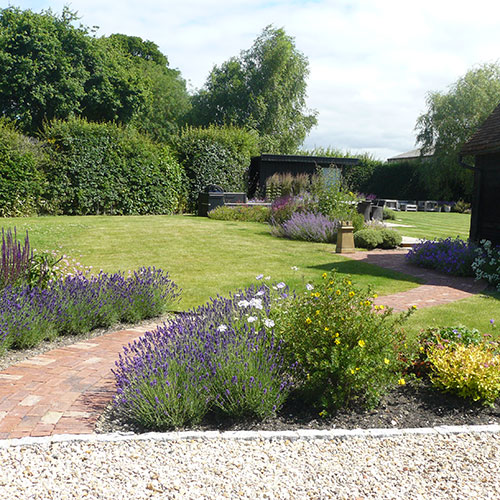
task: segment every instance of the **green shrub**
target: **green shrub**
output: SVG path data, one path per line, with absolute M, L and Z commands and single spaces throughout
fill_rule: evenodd
M 378 230 L 382 238 L 382 242 L 379 246 L 385 249 L 391 249 L 395 248 L 400 245 L 401 245 L 402 241 L 402 237 L 397 231 L 387 228 L 383 228 L 385 229 Z
M 43 173 L 43 168 L 47 158 L 43 148 L 39 141 L 27 137 L 18 132 L 13 125 L 4 120 L 0 119 L 0 216 L 24 216 L 36 214 L 43 209 L 42 193 L 45 186 L 45 177 Z
M 284 342 L 287 364 L 297 363 L 301 395 L 313 404 L 326 409 L 357 405 L 370 407 L 376 405 L 388 387 L 400 378 L 398 356 L 395 347 L 394 329 L 410 314 L 393 315 L 390 310 L 379 312 L 373 309 L 374 294 L 369 290 L 361 290 L 353 286 L 349 278 L 341 278 L 333 272 L 330 276 L 324 273 L 322 282 L 307 285 L 307 293 L 297 293 L 295 298 L 283 303 L 281 307 L 273 310 L 275 327 L 275 332 Z
M 467 345 L 452 343 L 434 345 L 427 354 L 432 368 L 431 381 L 439 389 L 452 392 L 463 398 L 469 398 L 475 401 L 481 400 L 485 405 L 493 405 L 500 394 L 500 357 L 495 351 L 495 345 L 481 344 L 477 345 L 471 344 Z
M 354 233 L 354 242 L 356 247 L 361 248 L 365 248 L 370 250 L 382 245 L 383 241 L 382 231 L 374 229 L 369 228 L 365 229 L 362 229 Z
M 459 200 L 454 204 L 452 208 L 453 212 L 460 213 L 470 213 L 471 209 L 471 204 L 463 200 Z
M 394 210 L 384 207 L 383 210 L 383 219 L 386 220 L 395 220 L 396 218 L 396 213 Z
M 246 191 L 247 171 L 250 165 L 251 156 L 258 154 L 258 137 L 256 133 L 233 127 L 222 127 L 210 126 L 206 128 L 186 127 L 176 140 L 174 145 L 178 159 L 185 171 L 187 177 L 188 197 L 188 203 L 190 208 L 194 210 L 199 193 L 203 191 L 208 184 L 217 184 L 226 191 Z
M 345 182 L 341 178 L 339 169 L 329 169 L 328 173 L 313 176 L 311 184 L 311 193 L 316 202 L 316 207 L 315 212 L 319 212 L 333 220 L 346 221 L 353 221 L 357 214 L 357 210 L 358 196 L 351 191 Z
M 477 345 L 483 341 L 483 335 L 476 329 L 470 329 L 462 325 L 457 326 L 443 327 L 433 327 L 422 331 L 419 335 L 419 342 L 425 351 L 426 351 L 437 344 L 443 343 L 450 343 L 468 345 L 472 344 Z
M 270 208 L 265 206 L 239 206 L 233 207 L 219 206 L 207 213 L 209 218 L 220 220 L 224 220 L 254 222 L 258 222 L 265 223 L 269 221 L 270 217 Z
M 355 233 L 361 230 L 365 227 L 364 217 L 363 214 L 356 213 L 352 215 L 352 222 L 351 220 L 354 230 L 353 228 L 354 233 Z
M 52 161 L 47 171 L 49 182 L 48 198 L 57 204 L 59 211 L 64 214 L 78 215 L 101 214 L 121 215 L 130 214 L 169 214 L 178 210 L 183 195 L 182 178 L 182 171 L 168 147 L 158 145 L 132 128 L 125 128 L 112 123 L 91 123 L 84 120 L 75 118 L 66 122 L 54 121 L 45 128 L 46 142 L 52 146 Z

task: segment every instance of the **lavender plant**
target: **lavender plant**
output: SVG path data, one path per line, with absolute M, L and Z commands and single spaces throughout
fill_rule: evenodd
M 406 257 L 407 261 L 415 265 L 422 267 L 431 268 L 443 273 L 459 276 L 473 276 L 472 263 L 475 257 L 475 247 L 474 243 L 463 241 L 458 236 L 455 240 L 451 238 L 434 240 L 422 241 L 409 251 Z
M 211 410 L 233 417 L 253 417 L 262 418 L 274 414 L 283 403 L 288 392 L 289 382 L 284 370 L 281 343 L 274 340 L 273 323 L 269 318 L 271 303 L 271 291 L 266 285 L 248 288 L 226 298 L 220 297 L 211 300 L 205 305 L 177 316 L 172 322 L 146 334 L 137 341 L 129 345 L 116 363 L 115 375 L 117 386 L 116 406 L 133 421 L 147 428 L 164 429 L 198 423 Z M 279 288 L 280 298 L 287 296 L 286 290 Z
M 96 276 L 77 275 L 51 281 L 45 289 L 35 286 L 14 287 L 9 285 L 0 291 L 0 349 L 30 347 L 45 339 L 60 335 L 74 334 L 88 331 L 98 327 L 106 327 L 118 321 L 136 321 L 162 314 L 178 300 L 180 293 L 176 284 L 168 278 L 168 274 L 154 268 L 142 268 L 126 278 L 122 273 L 108 274 L 102 272 Z
M 294 212 L 290 219 L 279 226 L 273 226 L 271 232 L 276 236 L 282 236 L 290 239 L 328 243 L 336 242 L 338 222 L 332 221 L 320 213 L 304 212 L 306 213 Z

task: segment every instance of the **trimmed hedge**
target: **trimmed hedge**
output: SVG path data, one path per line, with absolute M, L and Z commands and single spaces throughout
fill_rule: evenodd
M 156 144 L 132 128 L 127 128 L 111 123 L 93 123 L 76 117 L 67 121 L 54 121 L 45 128 L 45 139 L 51 147 L 51 162 L 47 170 L 49 188 L 46 195 L 57 207 L 57 212 L 70 215 L 91 215 L 106 214 L 113 215 L 170 214 L 178 210 L 183 198 L 183 178 L 181 168 L 168 147 Z
M 434 199 L 434 194 L 427 189 L 424 182 L 422 174 L 424 166 L 420 161 L 415 160 L 410 162 L 392 162 L 381 164 L 375 166 L 369 178 L 357 186 L 358 191 L 366 193 L 374 193 L 379 198 L 421 200 Z
M 0 120 L 0 216 L 26 216 L 38 213 L 42 205 L 42 194 L 45 184 L 45 178 L 43 172 L 43 166 L 47 159 L 42 146 L 36 139 L 31 139 L 18 132 L 12 124 L 4 120 Z
M 176 140 L 174 146 L 176 150 L 178 159 L 185 171 L 187 179 L 188 195 L 188 201 L 190 208 L 194 208 L 199 194 L 208 184 L 217 184 L 226 191 L 246 191 L 247 179 L 247 173 L 251 157 L 259 153 L 259 139 L 256 133 L 233 127 L 222 127 L 210 126 L 205 128 L 186 127 Z

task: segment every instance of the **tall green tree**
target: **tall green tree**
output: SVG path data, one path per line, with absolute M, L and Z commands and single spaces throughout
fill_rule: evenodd
M 113 46 L 127 56 L 131 73 L 139 74 L 144 98 L 142 105 L 136 112 L 131 122 L 141 131 L 146 133 L 157 141 L 168 142 L 179 130 L 180 124 L 183 123 L 191 105 L 185 82 L 178 70 L 170 68 L 168 59 L 159 49 L 155 43 L 137 37 L 120 34 L 113 34 L 107 39 Z
M 500 101 L 500 64 L 483 64 L 470 70 L 453 84 L 447 92 L 429 92 L 426 100 L 427 112 L 419 116 L 416 123 L 417 139 L 424 153 L 434 153 L 434 161 L 423 165 L 425 181 L 439 199 L 470 198 L 472 191 L 472 173 L 459 165 L 458 154 L 463 144 L 474 134 Z
M 155 139 L 163 140 L 177 131 L 179 122 L 190 106 L 185 84 L 178 71 L 168 68 L 168 60 L 153 42 L 123 35 L 97 38 L 84 26 L 74 26 L 78 16 L 65 7 L 60 16 L 49 10 L 39 13 L 10 7 L 0 10 L 0 115 L 12 119 L 25 133 L 34 134 L 41 129 L 44 122 L 78 116 L 94 121 L 113 121 L 124 124 L 132 123 L 143 132 L 147 132 Z
M 85 28 L 76 28 L 72 24 L 76 16 L 65 8 L 60 16 L 54 15 L 50 10 L 37 15 L 29 10 L 22 11 L 18 8 L 10 7 L 0 11 L 0 114 L 10 118 L 25 132 L 33 132 L 40 128 L 44 120 L 66 117 L 73 112 L 81 112 L 81 102 L 86 93 L 85 84 L 90 75 L 84 60 L 91 51 L 91 43 Z
M 317 123 L 316 112 L 306 108 L 306 80 L 309 73 L 307 58 L 296 48 L 293 38 L 287 35 L 284 30 L 268 26 L 255 41 L 252 47 L 227 61 L 219 67 L 215 66 L 211 72 L 203 88 L 193 96 L 193 108 L 191 114 L 191 122 L 197 125 L 231 125 L 256 130 L 263 140 L 262 149 L 267 152 L 291 153 L 296 151 L 312 127 Z

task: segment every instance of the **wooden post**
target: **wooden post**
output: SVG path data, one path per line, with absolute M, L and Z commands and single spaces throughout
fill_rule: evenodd
M 353 235 L 353 231 L 354 229 L 350 221 L 342 221 L 337 234 L 336 253 L 343 253 L 354 252 L 355 250 Z

